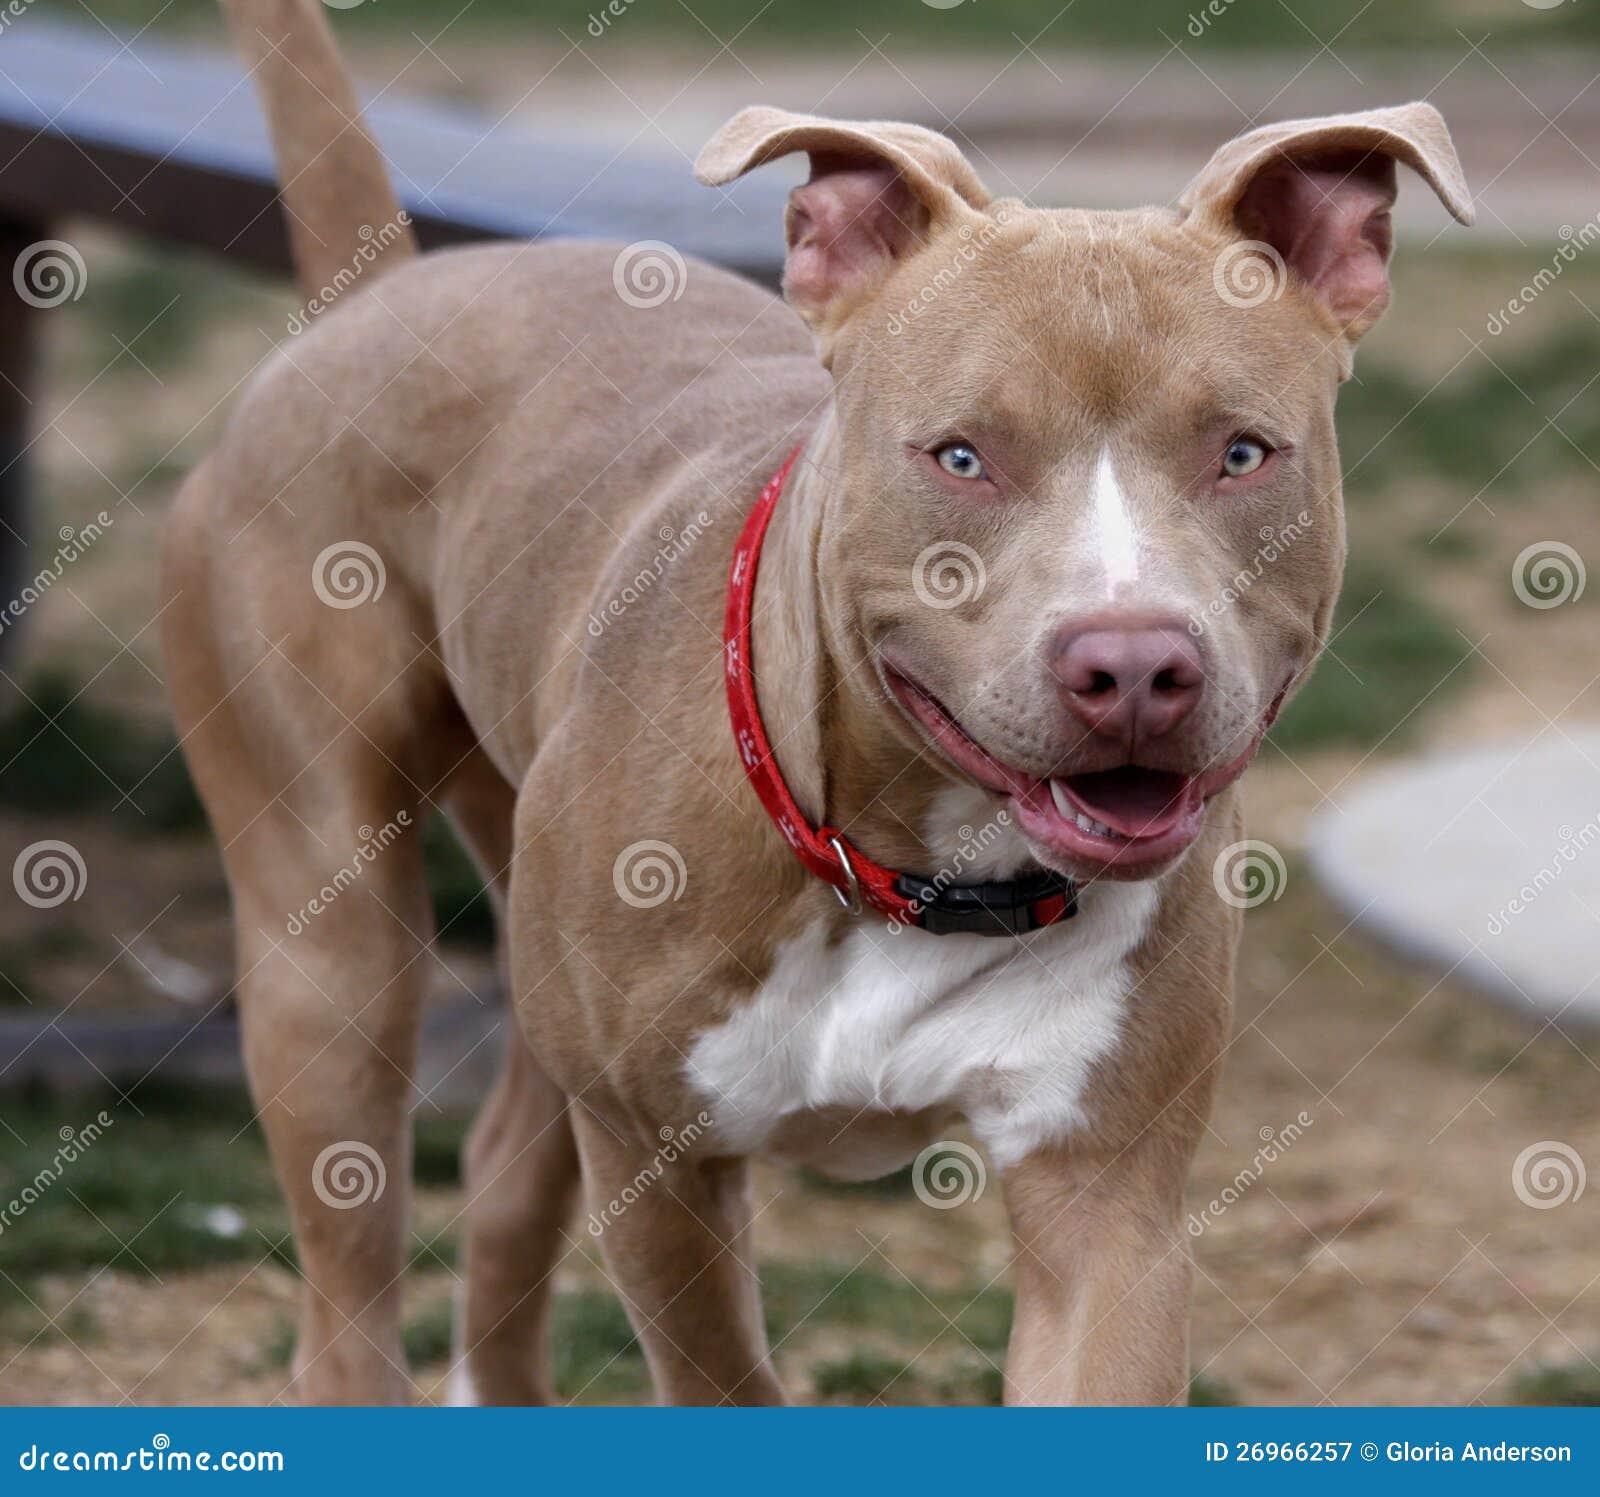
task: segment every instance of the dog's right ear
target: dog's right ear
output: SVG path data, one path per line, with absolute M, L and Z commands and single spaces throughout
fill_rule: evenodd
M 819 335 L 831 330 L 883 280 L 895 263 L 916 252 L 940 223 L 981 210 L 991 199 L 967 160 L 948 138 L 919 126 L 899 123 L 842 123 L 761 106 L 742 110 L 707 143 L 694 165 L 697 178 L 708 185 L 721 185 L 762 164 L 799 150 L 809 153 L 811 178 L 790 195 L 785 224 L 788 253 L 784 277 L 785 296 Z

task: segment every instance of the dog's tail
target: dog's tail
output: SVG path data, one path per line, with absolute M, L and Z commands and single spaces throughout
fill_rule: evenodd
M 414 256 L 419 248 L 408 217 L 402 212 L 381 153 L 363 121 L 353 85 L 330 28 L 322 0 L 221 0 L 237 44 L 256 81 L 273 141 L 297 280 L 305 294 L 317 299 L 326 287 L 343 287 L 355 272 L 365 277 Z

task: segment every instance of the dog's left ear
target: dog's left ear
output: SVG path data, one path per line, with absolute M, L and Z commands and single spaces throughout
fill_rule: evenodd
M 950 139 L 920 126 L 900 123 L 849 123 L 755 106 L 738 113 L 705 145 L 694 166 L 697 178 L 710 186 L 729 182 L 756 167 L 798 150 L 807 152 L 811 166 L 810 180 L 790 195 L 785 222 L 788 251 L 783 287 L 788 300 L 823 337 L 878 285 L 896 263 L 917 251 L 937 224 L 982 210 L 991 198 L 965 158 Z
M 1446 125 L 1433 105 L 1417 102 L 1368 112 L 1266 126 L 1244 134 L 1221 148 L 1180 197 L 1177 209 L 1185 217 L 1228 236 L 1263 243 L 1308 285 L 1353 343 L 1379 318 L 1389 300 L 1388 261 L 1392 247 L 1391 208 L 1396 196 L 1396 161 L 1415 169 L 1460 223 L 1471 224 L 1474 214 L 1467 185 Z

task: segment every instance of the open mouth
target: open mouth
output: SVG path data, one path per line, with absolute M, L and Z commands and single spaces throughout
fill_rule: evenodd
M 1033 842 L 1074 875 L 1141 877 L 1176 858 L 1200 835 L 1206 803 L 1244 772 L 1283 698 L 1282 691 L 1266 714 L 1246 751 L 1224 765 L 1191 775 L 1128 763 L 1114 768 L 1042 779 L 1005 765 L 981 747 L 931 693 L 884 661 L 889 688 L 951 762 L 984 787 L 1010 797 L 1019 827 Z
M 1117 768 L 1062 777 L 1047 781 L 1054 807 L 1063 817 L 1072 818 L 1081 830 L 1100 837 L 1134 841 L 1164 834 L 1183 818 L 1193 781 L 1179 774 L 1129 764 Z

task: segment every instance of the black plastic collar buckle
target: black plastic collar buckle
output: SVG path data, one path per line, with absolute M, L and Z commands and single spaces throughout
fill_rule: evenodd
M 935 935 L 962 933 L 992 936 L 1016 936 L 1044 928 L 1035 908 L 1040 901 L 1062 895 L 1067 903 L 1060 919 L 1072 918 L 1077 912 L 1076 884 L 1071 878 L 1052 872 L 1043 872 L 1017 880 L 973 885 L 952 885 L 942 888 L 907 874 L 899 874 L 894 887 L 901 896 L 916 903 L 922 912 L 921 928 Z

